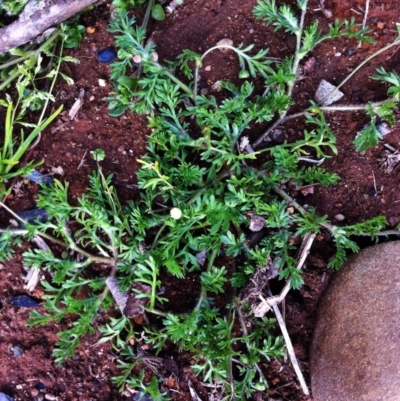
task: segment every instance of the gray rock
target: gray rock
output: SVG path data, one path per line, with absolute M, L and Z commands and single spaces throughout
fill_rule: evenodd
M 378 245 L 365 249 L 357 255 L 353 255 L 333 279 L 320 304 L 310 353 L 312 393 L 315 401 L 400 401 L 400 359 L 399 355 L 400 343 L 400 241 Z

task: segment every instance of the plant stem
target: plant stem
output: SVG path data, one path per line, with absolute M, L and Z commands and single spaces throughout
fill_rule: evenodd
M 35 234 L 47 239 L 60 245 L 70 249 L 79 253 L 88 258 L 93 262 L 105 263 L 106 264 L 110 265 L 114 265 L 116 261 L 112 258 L 96 256 L 86 251 L 78 246 L 74 243 L 68 244 L 51 235 L 41 232 L 37 231 Z
M 273 189 L 275 193 L 276 193 L 280 196 L 291 206 L 292 206 L 302 214 L 302 216 L 306 216 L 308 213 L 308 211 L 291 197 L 284 191 L 278 187 L 276 185 Z M 334 226 L 328 223 L 320 223 L 321 225 L 331 231 L 332 230 Z
M 213 265 L 215 259 L 219 250 L 219 247 L 215 247 L 210 257 L 207 267 L 207 272 L 210 272 Z M 201 308 L 204 298 L 206 297 L 207 291 L 204 287 L 202 287 L 199 300 L 194 310 L 198 310 Z
M 150 313 L 158 315 L 163 317 L 167 317 L 168 315 L 168 313 L 163 312 L 153 308 L 144 308 L 145 311 Z
M 146 31 L 149 20 L 150 15 L 152 10 L 153 10 L 155 2 L 155 0 L 149 0 L 146 10 L 146 12 L 141 26 L 144 31 L 145 29 Z
M 56 31 L 52 33 L 49 37 L 37 50 L 29 51 L 26 55 L 10 61 L 1 65 L 0 70 L 3 69 L 7 68 L 20 62 L 22 62 L 32 55 L 39 54 L 45 48 L 49 45 L 56 40 L 60 33 L 59 29 L 56 30 Z M 17 71 L 13 74 L 6 80 L 0 85 L 0 91 L 7 87 L 9 84 L 11 82 L 20 75 L 20 71 Z
M 62 54 L 63 50 L 64 40 L 62 39 L 61 43 L 60 52 L 60 56 L 58 59 L 58 61 L 56 69 L 56 73 L 53 78 L 49 91 L 49 94 L 51 94 L 54 88 L 61 64 L 62 60 Z M 43 108 L 39 119 L 37 125 L 40 125 L 43 119 L 48 105 L 49 99 L 49 97 L 47 97 Z M 39 131 L 39 135 L 41 134 Z M 38 143 L 38 142 L 39 141 L 35 142 Z
M 166 226 L 165 222 L 160 228 L 157 233 L 152 244 L 151 249 L 152 250 L 154 249 L 157 244 L 158 241 L 162 232 L 163 232 L 166 227 Z
M 141 26 L 144 31 L 146 31 L 149 20 L 150 15 L 152 10 L 154 7 L 154 1 L 156 0 L 149 0 L 149 2 L 147 6 L 145 16 L 144 18 Z M 141 76 L 142 70 L 142 63 L 140 63 L 137 70 L 136 75 L 137 79 L 138 78 Z M 141 43 L 141 46 L 143 46 L 143 43 Z
M 290 99 L 297 79 L 297 72 L 299 64 L 302 59 L 306 54 L 301 52 L 301 42 L 303 33 L 305 16 L 307 11 L 307 6 L 308 0 L 306 0 L 303 6 L 300 19 L 299 27 L 296 33 L 296 49 L 291 71 L 294 75 L 294 78 L 290 81 L 288 83 L 286 94 Z M 286 115 L 288 111 L 288 106 L 285 111 L 283 111 L 280 117 L 282 118 Z
M 296 118 L 301 117 L 307 114 L 313 114 L 312 110 L 306 108 L 306 110 L 296 113 L 290 115 L 286 115 L 282 118 L 278 119 L 271 127 L 267 129 L 261 137 L 252 145 L 253 149 L 259 145 L 264 139 L 268 137 L 270 133 L 280 125 L 292 119 Z M 341 111 L 345 112 L 350 111 L 359 111 L 366 110 L 368 103 L 367 104 L 355 105 L 354 104 L 350 105 L 323 106 L 317 108 L 324 112 L 334 112 Z M 393 101 L 397 102 L 395 98 L 392 98 L 377 102 L 370 103 L 373 109 L 382 105 L 388 101 Z M 261 149 L 260 152 L 272 149 L 272 147 L 269 148 Z
M 240 304 L 236 298 L 235 303 L 235 309 L 237 312 L 240 324 L 243 334 L 245 338 L 248 337 L 248 332 L 245 321 L 243 317 L 241 308 Z M 258 364 L 255 361 L 254 365 L 259 374 L 260 377 L 266 386 L 268 387 L 268 384 L 262 371 Z M 246 341 L 246 346 L 249 352 L 251 351 L 248 343 Z
M 194 100 L 195 100 L 195 95 L 193 91 L 186 85 L 172 74 L 167 70 L 165 68 L 164 71 L 162 72 L 174 82 L 185 92 Z M 161 69 L 163 69 L 163 68 L 160 64 L 156 63 L 159 67 Z
M 294 76 L 292 80 L 288 82 L 286 91 L 286 95 L 291 99 L 295 84 L 297 80 L 297 72 L 299 65 L 300 61 L 305 57 L 306 53 L 301 53 L 301 42 L 303 33 L 305 16 L 306 15 L 307 7 L 308 0 L 306 0 L 302 8 L 300 20 L 299 27 L 295 34 L 296 34 L 296 49 L 295 54 L 291 68 L 291 71 Z M 268 136 L 271 131 L 272 131 L 284 121 L 289 109 L 288 105 L 285 110 L 281 112 L 278 120 L 266 131 L 251 145 L 253 149 L 256 149 Z
M 115 264 L 115 259 L 96 256 L 86 251 L 75 244 L 75 243 L 71 242 L 67 244 L 66 243 L 51 235 L 38 231 L 36 231 L 35 234 L 47 239 L 64 247 L 69 248 L 87 257 L 93 262 L 98 262 L 102 263 L 111 264 L 111 265 Z M 24 220 L 0 200 L 0 205 L 22 223 L 25 225 L 26 221 Z M 2 233 L 6 232 L 10 232 L 16 235 L 22 235 L 30 233 L 27 229 L 14 230 L 9 229 L 3 230 L 3 228 L 0 232 Z
M 15 79 L 19 76 L 20 76 L 20 72 L 18 70 L 14 73 L 6 80 L 0 85 L 0 91 L 1 91 L 5 88 Z
M 199 62 L 196 61 L 196 65 L 194 77 L 194 92 L 193 90 L 194 95 L 194 99 L 195 99 L 197 95 L 198 89 L 199 71 L 202 65 L 203 60 L 206 56 L 208 54 L 214 50 L 222 48 L 228 48 L 232 50 L 237 51 L 237 49 L 232 46 L 226 45 L 217 45 L 207 50 L 201 57 Z
M 329 93 L 321 100 L 320 100 L 319 104 L 323 104 L 326 99 L 330 97 L 339 90 L 339 88 L 343 86 L 353 75 L 367 63 L 372 59 L 382 53 L 394 46 L 400 44 L 400 36 L 398 36 L 393 42 L 382 48 L 378 50 L 374 53 L 361 62 L 341 83 L 337 86 L 336 86 L 334 90 Z
M 329 106 L 325 106 L 319 107 L 319 109 L 326 112 L 343 111 L 349 111 L 366 110 L 368 104 L 362 104 L 360 105 L 343 105 Z M 378 107 L 382 105 L 388 101 L 395 101 L 395 99 L 387 99 L 387 100 L 371 103 L 372 108 Z
M 273 189 L 275 193 L 282 197 L 289 205 L 294 207 L 297 210 L 304 216 L 309 212 L 285 192 L 278 187 L 274 187 Z M 388 230 L 380 233 L 373 234 L 366 232 L 357 233 L 358 236 L 369 236 L 367 237 L 375 236 L 398 235 L 400 235 L 400 230 Z M 329 223 L 319 223 L 321 226 L 332 232 L 336 226 Z

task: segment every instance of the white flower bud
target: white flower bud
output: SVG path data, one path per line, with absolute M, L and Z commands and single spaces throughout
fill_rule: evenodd
M 175 207 L 170 210 L 170 215 L 173 219 L 177 220 L 181 218 L 182 214 L 182 213 L 181 209 L 180 209 L 176 207 Z

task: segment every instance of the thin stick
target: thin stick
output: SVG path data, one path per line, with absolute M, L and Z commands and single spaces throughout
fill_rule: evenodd
M 369 10 L 369 5 L 370 1 L 368 0 L 366 0 L 364 16 L 362 24 L 362 29 L 365 29 L 366 25 L 367 18 Z M 358 48 L 362 48 L 361 47 L 362 42 L 360 41 L 359 41 L 358 46 Z
M 251 145 L 254 150 L 268 137 L 270 133 L 280 125 L 292 119 L 296 118 L 301 117 L 307 114 L 313 114 L 313 112 L 308 109 L 304 110 L 304 111 L 285 116 L 284 118 L 279 119 L 270 127 L 264 132 L 264 134 Z M 368 104 L 362 104 L 358 105 L 356 104 L 344 105 L 340 105 L 328 106 L 323 106 L 318 108 L 324 112 L 336 112 L 343 111 L 341 112 L 361 111 L 365 111 Z M 395 101 L 395 99 L 392 98 L 382 101 L 370 103 L 373 109 L 382 105 L 386 102 L 391 100 Z
M 84 154 L 81 160 L 79 166 L 78 164 L 78 169 L 80 169 L 82 167 L 85 160 L 86 155 L 88 150 L 86 149 Z
M 310 394 L 302 373 L 296 358 L 294 350 L 288 333 L 284 321 L 277 305 L 272 305 L 275 315 L 283 335 L 291 362 L 295 371 L 303 391 L 306 396 Z

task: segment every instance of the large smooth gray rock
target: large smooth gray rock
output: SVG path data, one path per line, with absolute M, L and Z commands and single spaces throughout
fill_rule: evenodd
M 316 325 L 310 352 L 311 384 L 314 401 L 400 401 L 400 241 L 377 245 L 367 248 L 350 258 L 334 278 L 324 295 L 318 310 Z

